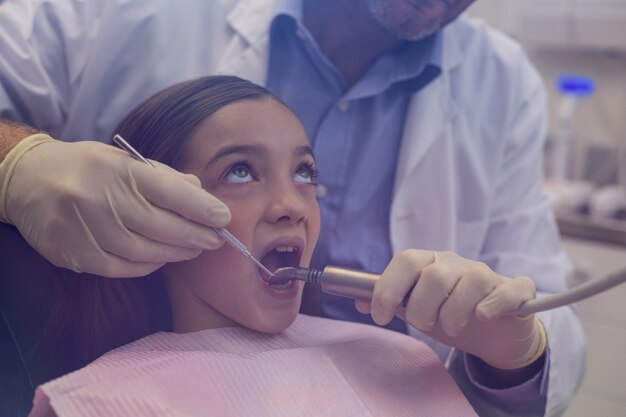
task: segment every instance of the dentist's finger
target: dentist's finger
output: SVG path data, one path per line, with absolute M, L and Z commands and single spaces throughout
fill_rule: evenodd
M 212 227 L 224 227 L 229 223 L 231 218 L 230 211 L 226 205 L 207 191 L 190 182 L 190 174 L 183 174 L 163 164 L 156 163 L 158 170 L 141 163 L 133 166 L 133 178 L 138 191 L 151 203 L 162 208 L 179 214 L 185 218 L 200 224 Z
M 458 263 L 437 261 L 432 264 L 424 268 L 417 284 L 411 295 L 407 306 L 406 317 L 406 321 L 413 326 L 424 331 L 431 331 L 438 321 L 440 309 L 449 296 L 452 292 L 462 276 L 463 270 Z
M 224 241 L 215 231 L 213 228 L 196 223 L 168 210 L 162 209 L 158 207 L 150 205 L 145 207 L 143 211 L 133 210 L 129 207 L 121 207 L 119 211 L 125 227 L 134 232 L 152 240 L 173 246 L 197 249 L 205 249 L 213 250 L 222 246 Z
M 371 301 L 369 300 L 355 299 L 355 307 L 358 312 L 364 314 L 370 314 L 371 312 Z
M 114 227 L 110 229 L 101 230 L 98 234 L 97 239 L 100 243 L 100 246 L 105 252 L 116 255 L 120 258 L 130 261 L 142 263 L 159 264 L 170 262 L 177 262 L 192 259 L 200 255 L 203 249 L 197 249 L 165 244 L 145 237 L 130 230 L 121 232 Z M 115 239 L 121 235 L 125 236 L 124 239 Z
M 476 306 L 496 288 L 504 278 L 499 276 L 486 265 L 478 262 L 472 262 L 465 271 L 447 299 L 443 304 L 440 309 L 438 320 L 441 327 L 445 334 L 452 337 L 458 336 L 469 322 L 475 317 Z
M 534 281 L 529 276 L 519 276 L 511 279 L 506 279 L 491 292 L 485 299 L 480 302 L 476 308 L 476 317 L 482 321 L 494 320 L 516 310 L 523 303 L 536 297 L 536 289 Z
M 395 255 L 375 285 L 372 297 L 371 312 L 373 320 L 380 325 L 385 325 L 391 321 L 396 313 L 399 307 L 402 307 L 402 302 L 405 296 L 411 289 L 419 279 L 422 269 L 434 261 L 433 251 L 429 251 L 414 249 L 409 249 Z
M 182 173 L 181 174 L 181 178 L 188 182 L 194 186 L 197 187 L 201 187 L 201 182 L 197 176 L 192 174 Z

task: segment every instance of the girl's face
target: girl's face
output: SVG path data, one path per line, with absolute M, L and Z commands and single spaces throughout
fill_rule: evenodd
M 187 144 L 187 161 L 183 170 L 198 176 L 204 189 L 223 201 L 231 210 L 232 220 L 226 228 L 236 237 L 271 271 L 284 266 L 308 266 L 318 236 L 320 224 L 319 211 L 315 197 L 315 162 L 305 133 L 297 118 L 283 105 L 271 99 L 238 101 L 221 109 L 203 122 Z M 169 264 L 164 267 L 173 311 L 175 330 L 180 333 L 210 328 L 240 325 L 262 332 L 279 332 L 291 325 L 299 310 L 302 291 L 302 282 L 292 281 L 282 288 L 266 285 L 259 268 L 225 243 L 220 249 L 206 252 L 191 261 Z

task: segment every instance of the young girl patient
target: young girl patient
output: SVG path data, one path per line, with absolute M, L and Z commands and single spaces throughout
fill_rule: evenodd
M 218 250 L 207 251 L 192 260 L 164 265 L 155 277 L 141 279 L 142 296 L 130 304 L 151 303 L 155 311 L 171 311 L 171 328 L 167 323 L 157 326 L 164 330 L 113 350 L 84 368 L 38 387 L 31 416 L 384 416 L 466 416 L 475 414 L 437 357 L 426 345 L 405 335 L 370 326 L 298 315 L 304 284 L 295 280 L 279 287 L 266 284 L 258 268 L 226 244 Z M 302 127 L 292 112 L 263 88 L 235 77 L 218 76 L 198 79 L 170 87 L 137 106 L 120 125 L 117 132 L 146 157 L 199 177 L 202 187 L 227 204 L 233 216 L 227 228 L 270 270 L 285 266 L 308 266 L 318 235 L 320 222 L 315 190 L 316 162 Z M 168 300 L 155 306 L 155 288 L 164 281 Z M 144 169 L 170 169 L 157 163 Z M 103 280 L 102 286 L 111 285 L 111 280 Z

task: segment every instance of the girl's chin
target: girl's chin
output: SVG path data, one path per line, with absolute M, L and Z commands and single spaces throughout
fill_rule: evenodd
M 269 315 L 263 320 L 258 320 L 254 325 L 249 327 L 251 329 L 263 333 L 269 334 L 273 334 L 280 333 L 287 329 L 295 320 L 298 313 L 298 309 L 293 312 L 285 312 L 279 315 L 275 313 Z

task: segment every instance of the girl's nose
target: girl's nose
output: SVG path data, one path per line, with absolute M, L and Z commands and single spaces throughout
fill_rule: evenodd
M 295 184 L 291 183 L 288 185 L 272 187 L 272 190 L 269 194 L 269 208 L 267 214 L 268 220 L 272 222 L 287 222 L 297 224 L 305 220 L 307 212 L 307 208 L 304 195 L 300 192 Z

